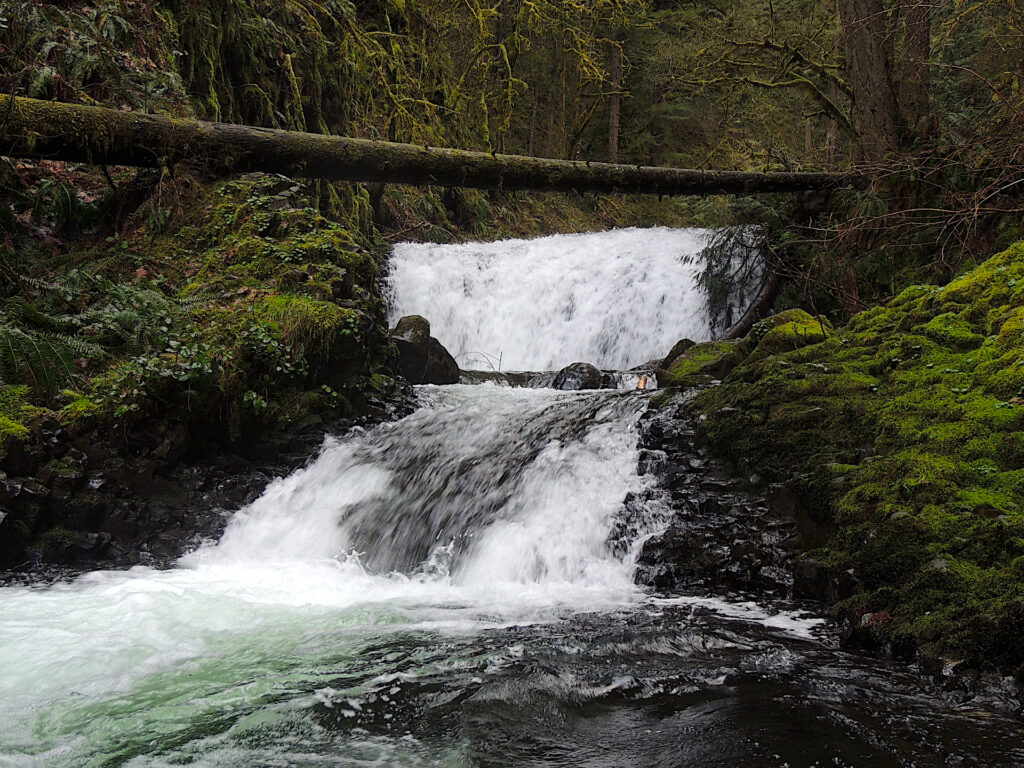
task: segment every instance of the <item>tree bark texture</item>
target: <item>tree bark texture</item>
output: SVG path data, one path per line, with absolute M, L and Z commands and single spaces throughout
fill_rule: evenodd
M 934 8 L 934 0 L 909 0 L 904 15 L 904 42 L 899 83 L 899 100 L 906 131 L 911 139 L 925 139 L 934 131 L 937 122 L 932 113 L 929 96 L 930 82 L 929 63 L 931 43 L 931 25 Z
M 579 191 L 685 195 L 773 193 L 828 188 L 848 181 L 837 173 L 760 173 L 695 170 L 570 161 L 497 154 L 189 120 L 0 95 L 0 155 L 112 165 L 159 167 L 185 163 L 209 173 L 220 175 L 257 171 L 324 180 L 378 182 L 514 190 Z
M 611 65 L 610 70 L 612 91 L 609 104 L 609 119 L 608 138 L 609 142 L 608 157 L 608 163 L 618 163 L 618 140 L 620 123 L 622 72 L 621 61 L 621 48 L 617 45 L 613 45 L 611 53 Z
M 882 0 L 837 0 L 849 80 L 853 95 L 854 122 L 860 139 L 860 150 L 863 160 L 879 161 L 897 148 L 899 141 L 897 100 L 893 82 L 893 42 L 887 22 L 888 16 Z

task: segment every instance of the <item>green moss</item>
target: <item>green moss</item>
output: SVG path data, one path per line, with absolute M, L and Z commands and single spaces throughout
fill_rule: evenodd
M 341 307 L 333 303 L 290 294 L 279 294 L 266 297 L 262 306 L 256 310 L 257 315 L 265 317 L 277 323 L 281 329 L 283 340 L 287 343 L 314 350 L 325 356 L 330 356 L 343 341 L 352 344 L 358 344 L 363 326 L 359 313 L 353 309 Z
M 1018 244 L 940 289 L 929 286 L 910 287 L 887 304 L 857 315 L 845 328 L 823 330 L 813 318 L 774 319 L 757 329 L 746 342 L 754 351 L 718 387 L 699 393 L 695 404 L 707 417 L 703 428 L 710 443 L 745 474 L 756 472 L 770 482 L 800 476 L 825 491 L 813 499 L 817 516 L 838 526 L 838 533 L 823 558 L 838 574 L 852 568 L 861 590 L 839 607 L 856 613 L 883 612 L 888 618 L 872 630 L 902 651 L 952 655 L 979 666 L 1001 665 L 1013 669 L 1024 662 L 1024 648 L 991 637 L 1020 626 L 1022 582 L 1013 564 L 1024 555 L 1024 301 L 1024 244 Z M 828 466 L 846 464 L 841 483 L 834 482 Z
M 751 337 L 758 342 L 748 358 L 754 361 L 776 354 L 801 348 L 810 344 L 815 344 L 825 340 L 831 328 L 826 321 L 818 319 L 799 309 L 792 309 L 772 316 L 757 323 L 751 332 Z
M 61 394 L 69 401 L 59 411 L 60 418 L 66 423 L 77 424 L 83 424 L 101 411 L 100 406 L 90 397 L 74 390 L 66 390 Z
M 661 386 L 685 387 L 706 384 L 712 379 L 724 377 L 742 358 L 740 351 L 741 341 L 732 341 L 710 342 L 690 346 L 675 357 L 668 370 L 659 372 L 658 379 Z
M 31 389 L 27 386 L 0 385 L 0 451 L 8 439 L 26 438 L 30 433 L 29 423 L 36 417 L 46 412 L 46 410 L 32 404 L 28 401 Z
M 970 325 L 955 313 L 949 312 L 934 317 L 927 323 L 914 329 L 940 344 L 954 349 L 967 350 L 980 347 L 985 337 L 972 331 Z

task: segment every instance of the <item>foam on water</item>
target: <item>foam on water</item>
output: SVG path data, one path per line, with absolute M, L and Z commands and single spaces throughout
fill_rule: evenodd
M 388 278 L 391 322 L 411 313 L 427 316 L 433 333 L 464 368 L 498 368 L 505 370 L 556 370 L 574 361 L 584 361 L 605 369 L 626 369 L 664 355 L 682 336 L 703 342 L 712 335 L 704 296 L 695 284 L 700 268 L 693 257 L 708 243 L 709 230 L 653 228 L 616 230 L 582 235 L 556 235 L 534 239 L 457 245 L 397 244 L 391 257 Z
M 260 669 L 304 667 L 323 654 L 323 635 L 344 649 L 347 633 L 383 635 L 404 630 L 466 632 L 515 623 L 549 621 L 575 610 L 609 609 L 633 603 L 640 593 L 632 583 L 630 560 L 613 557 L 605 542 L 625 494 L 638 487 L 635 421 L 643 406 L 642 398 L 615 392 L 581 394 L 487 386 L 424 389 L 432 404 L 400 422 L 343 440 L 328 440 L 318 458 L 307 467 L 273 483 L 260 498 L 233 518 L 220 542 L 203 546 L 170 571 L 99 572 L 50 589 L 0 589 L 0 756 L 27 750 L 19 764 L 34 764 L 26 752 L 76 751 L 74 734 L 89 732 L 88 713 L 123 706 L 153 728 L 170 700 L 190 686 L 192 716 L 240 694 L 236 687 Z M 139 712 L 140 701 L 157 710 L 152 717 Z

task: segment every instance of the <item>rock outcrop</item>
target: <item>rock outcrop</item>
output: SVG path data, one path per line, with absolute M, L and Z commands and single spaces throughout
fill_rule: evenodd
M 592 365 L 581 362 L 575 362 L 560 370 L 555 376 L 551 386 L 556 389 L 567 390 L 607 389 L 615 387 L 610 376 L 604 373 Z
M 459 382 L 459 368 L 457 362 L 438 340 L 430 335 L 430 325 L 426 319 L 418 315 L 410 315 L 400 319 L 391 333 L 391 338 L 397 350 L 397 366 L 401 375 L 413 384 L 452 384 Z

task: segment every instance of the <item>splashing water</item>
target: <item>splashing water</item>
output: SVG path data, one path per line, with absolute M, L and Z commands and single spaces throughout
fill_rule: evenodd
M 683 336 L 700 342 L 710 338 L 711 327 L 703 294 L 695 286 L 700 267 L 693 259 L 706 244 L 709 234 L 706 230 L 656 228 L 615 230 L 585 235 L 557 235 L 536 239 L 458 245 L 406 244 L 396 246 L 390 261 L 388 281 L 392 325 L 403 315 L 422 314 L 431 322 L 431 331 L 464 368 L 497 367 L 499 359 L 502 370 L 555 370 L 578 360 L 603 368 L 624 370 L 664 355 Z
M 642 540 L 667 518 L 654 501 L 644 518 L 617 527 L 624 500 L 655 481 L 638 470 L 637 424 L 649 395 L 626 391 L 563 392 L 485 385 L 418 388 L 424 407 L 399 422 L 328 440 L 309 466 L 272 483 L 261 497 L 233 517 L 222 538 L 184 557 L 174 569 L 95 573 L 49 588 L 0 587 L 0 766 L 279 766 L 360 765 L 517 766 L 858 766 L 922 765 L 1009 766 L 1024 763 L 1024 738 L 1000 716 L 956 709 L 901 669 L 835 651 L 817 618 L 791 605 L 693 595 L 654 599 L 632 584 L 633 564 Z M 604 235 L 585 245 L 607 262 L 636 261 L 640 245 L 617 251 Z M 550 289 L 565 294 L 597 293 L 586 283 L 610 278 L 585 272 Z M 522 246 L 513 242 L 504 258 L 518 260 Z M 643 344 L 659 344 L 647 327 Z M 701 313 L 691 298 L 691 320 Z

